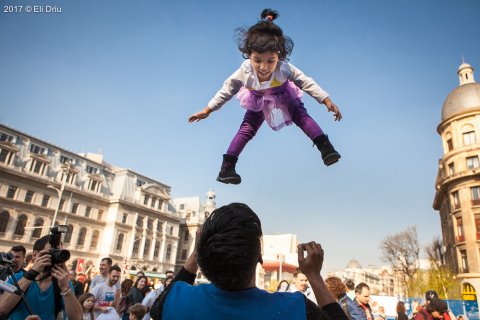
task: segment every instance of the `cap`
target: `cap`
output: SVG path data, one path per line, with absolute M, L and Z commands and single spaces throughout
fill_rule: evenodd
M 448 307 L 446 303 L 442 300 L 437 298 L 431 298 L 431 299 L 427 307 L 427 309 L 430 313 L 434 311 L 436 311 L 440 313 L 440 314 L 444 314 L 448 309 Z
M 439 299 L 438 298 L 438 293 L 436 291 L 432 290 L 428 290 L 428 292 L 427 290 L 425 294 L 425 298 L 428 302 L 429 301 L 433 298 Z

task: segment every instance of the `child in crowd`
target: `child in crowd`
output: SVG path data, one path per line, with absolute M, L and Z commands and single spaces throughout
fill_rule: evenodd
M 317 123 L 310 117 L 301 100 L 302 90 L 306 92 L 320 103 L 324 103 L 329 112 L 333 112 L 334 120 L 338 121 L 342 119 L 342 115 L 339 109 L 330 99 L 328 93 L 321 88 L 313 79 L 308 77 L 300 70 L 286 61 L 293 50 L 293 41 L 288 37 L 284 35 L 282 29 L 273 22 L 278 16 L 278 12 L 266 8 L 261 14 L 261 20 L 247 30 L 238 29 L 238 46 L 243 55 L 247 59 L 237 71 L 230 76 L 205 109 L 190 116 L 188 122 L 196 122 L 208 117 L 210 113 L 219 109 L 236 94 L 241 106 L 247 109 L 241 126 L 223 157 L 223 161 L 217 181 L 228 184 L 239 184 L 242 178 L 235 171 L 236 163 L 240 154 L 248 142 L 253 138 L 264 121 L 275 131 L 294 123 L 310 138 L 320 151 L 324 164 L 328 166 L 337 162 L 341 157 Z
M 130 316 L 129 315 L 129 320 L 142 320 L 147 311 L 147 308 L 141 304 L 139 303 L 137 303 L 130 307 L 128 311 Z
M 82 307 L 83 311 L 83 320 L 93 320 L 95 319 L 94 314 L 94 303 L 95 297 L 93 294 L 89 293 L 83 293 L 78 299 Z

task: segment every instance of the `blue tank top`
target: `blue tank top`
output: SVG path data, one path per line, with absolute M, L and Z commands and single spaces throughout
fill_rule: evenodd
M 234 319 L 239 320 L 256 319 L 269 320 L 267 319 L 298 320 L 306 320 L 306 307 L 305 298 L 303 294 L 299 292 L 292 293 L 284 292 L 271 293 L 257 288 L 252 288 L 239 291 L 226 291 L 218 288 L 211 284 L 204 284 L 196 286 L 192 286 L 184 282 L 179 281 L 174 283 L 169 293 L 163 306 L 163 319 L 169 320 L 170 319 Z

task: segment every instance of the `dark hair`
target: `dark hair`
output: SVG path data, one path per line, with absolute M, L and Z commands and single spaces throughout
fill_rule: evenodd
M 370 289 L 368 285 L 366 283 L 362 282 L 358 284 L 355 288 L 355 293 L 361 294 L 359 293 L 361 293 L 363 288 L 365 288 L 369 290 Z
M 93 297 L 95 301 L 95 296 L 91 293 L 87 293 L 89 292 L 82 294 L 78 299 L 79 302 L 82 307 L 82 311 L 83 309 L 83 303 L 88 299 L 92 297 Z M 87 312 L 91 315 L 91 319 L 94 319 L 94 307 L 92 304 L 92 308 Z
M 433 290 L 428 290 L 428 292 L 427 290 L 425 294 L 425 298 L 428 302 L 429 301 L 433 298 L 437 298 L 439 297 L 437 292 Z
M 405 303 L 401 301 L 400 300 L 397 304 L 396 309 L 397 314 L 400 313 L 406 313 Z
M 47 235 L 45 236 L 44 236 L 35 241 L 33 247 L 33 251 L 37 251 L 38 252 L 44 250 L 45 247 L 48 242 L 49 244 L 50 236 L 51 235 Z
M 106 261 L 109 266 L 112 266 L 113 262 L 111 258 L 109 257 L 105 257 L 104 259 L 103 257 L 101 261 Z
M 129 291 L 130 291 L 133 286 L 133 280 L 128 278 L 121 283 L 121 292 L 125 295 L 127 295 Z
M 26 250 L 24 246 L 22 245 L 16 245 L 11 248 L 11 251 L 18 252 L 22 252 L 24 256 L 25 254 L 26 256 Z
M 303 274 L 302 270 L 300 268 L 296 268 L 293 275 L 294 278 L 297 278 L 298 274 Z
M 428 313 L 431 313 L 435 311 L 439 312 L 440 314 L 444 314 L 448 309 L 448 307 L 446 303 L 442 300 L 437 298 L 431 298 L 429 303 L 426 305 L 426 309 Z
M 202 229 L 197 248 L 197 261 L 204 274 L 213 284 L 222 289 L 227 290 L 239 290 L 247 287 L 255 273 L 256 263 L 261 262 L 261 240 L 262 234 L 261 223 L 258 217 L 247 205 L 240 203 L 234 203 L 220 207 L 213 211 L 211 215 L 206 219 Z
M 139 276 L 136 280 L 134 286 L 136 288 L 141 279 L 145 279 L 145 286 L 149 285 L 148 284 L 148 280 L 146 276 Z
M 329 277 L 325 279 L 325 283 L 327 287 L 327 288 L 331 293 L 337 300 L 343 297 L 346 293 L 346 287 L 345 285 L 340 278 L 336 277 Z
M 281 288 L 282 283 L 286 283 L 287 284 L 287 288 L 288 288 L 290 284 L 289 283 L 287 280 L 281 280 L 278 285 L 277 287 L 277 291 L 279 291 Z
M 355 286 L 355 284 L 353 280 L 351 279 L 346 279 L 344 283 L 348 290 L 354 290 Z
M 121 268 L 117 265 L 112 265 L 109 269 L 109 273 L 113 272 L 111 271 L 116 271 L 121 272 Z
M 253 51 L 260 53 L 271 51 L 277 52 L 280 60 L 287 60 L 293 49 L 294 45 L 293 41 L 288 37 L 284 35 L 282 29 L 272 22 L 279 16 L 277 11 L 270 9 L 264 9 L 261 14 L 261 21 L 247 29 L 241 28 L 236 29 L 237 46 L 245 58 L 249 57 Z

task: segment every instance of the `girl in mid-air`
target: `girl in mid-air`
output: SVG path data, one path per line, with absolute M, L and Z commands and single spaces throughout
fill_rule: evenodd
M 342 120 L 342 115 L 338 107 L 330 100 L 329 96 L 313 79 L 308 77 L 300 70 L 287 62 L 293 48 L 293 41 L 288 37 L 284 35 L 282 29 L 273 22 L 278 16 L 278 12 L 266 8 L 261 14 L 261 20 L 247 30 L 238 30 L 238 46 L 246 60 L 237 71 L 230 76 L 205 109 L 189 117 L 188 122 L 196 122 L 208 117 L 210 113 L 219 109 L 236 94 L 242 107 L 247 109 L 241 126 L 223 157 L 223 162 L 217 180 L 223 183 L 232 184 L 237 184 L 241 183 L 241 177 L 235 172 L 235 166 L 240 154 L 248 142 L 254 137 L 264 120 L 274 131 L 295 123 L 310 138 L 320 151 L 324 163 L 328 166 L 338 161 L 341 157 L 317 123 L 309 116 L 301 100 L 302 90 L 306 92 L 320 103 L 324 103 L 329 112 L 333 112 L 335 121 Z

